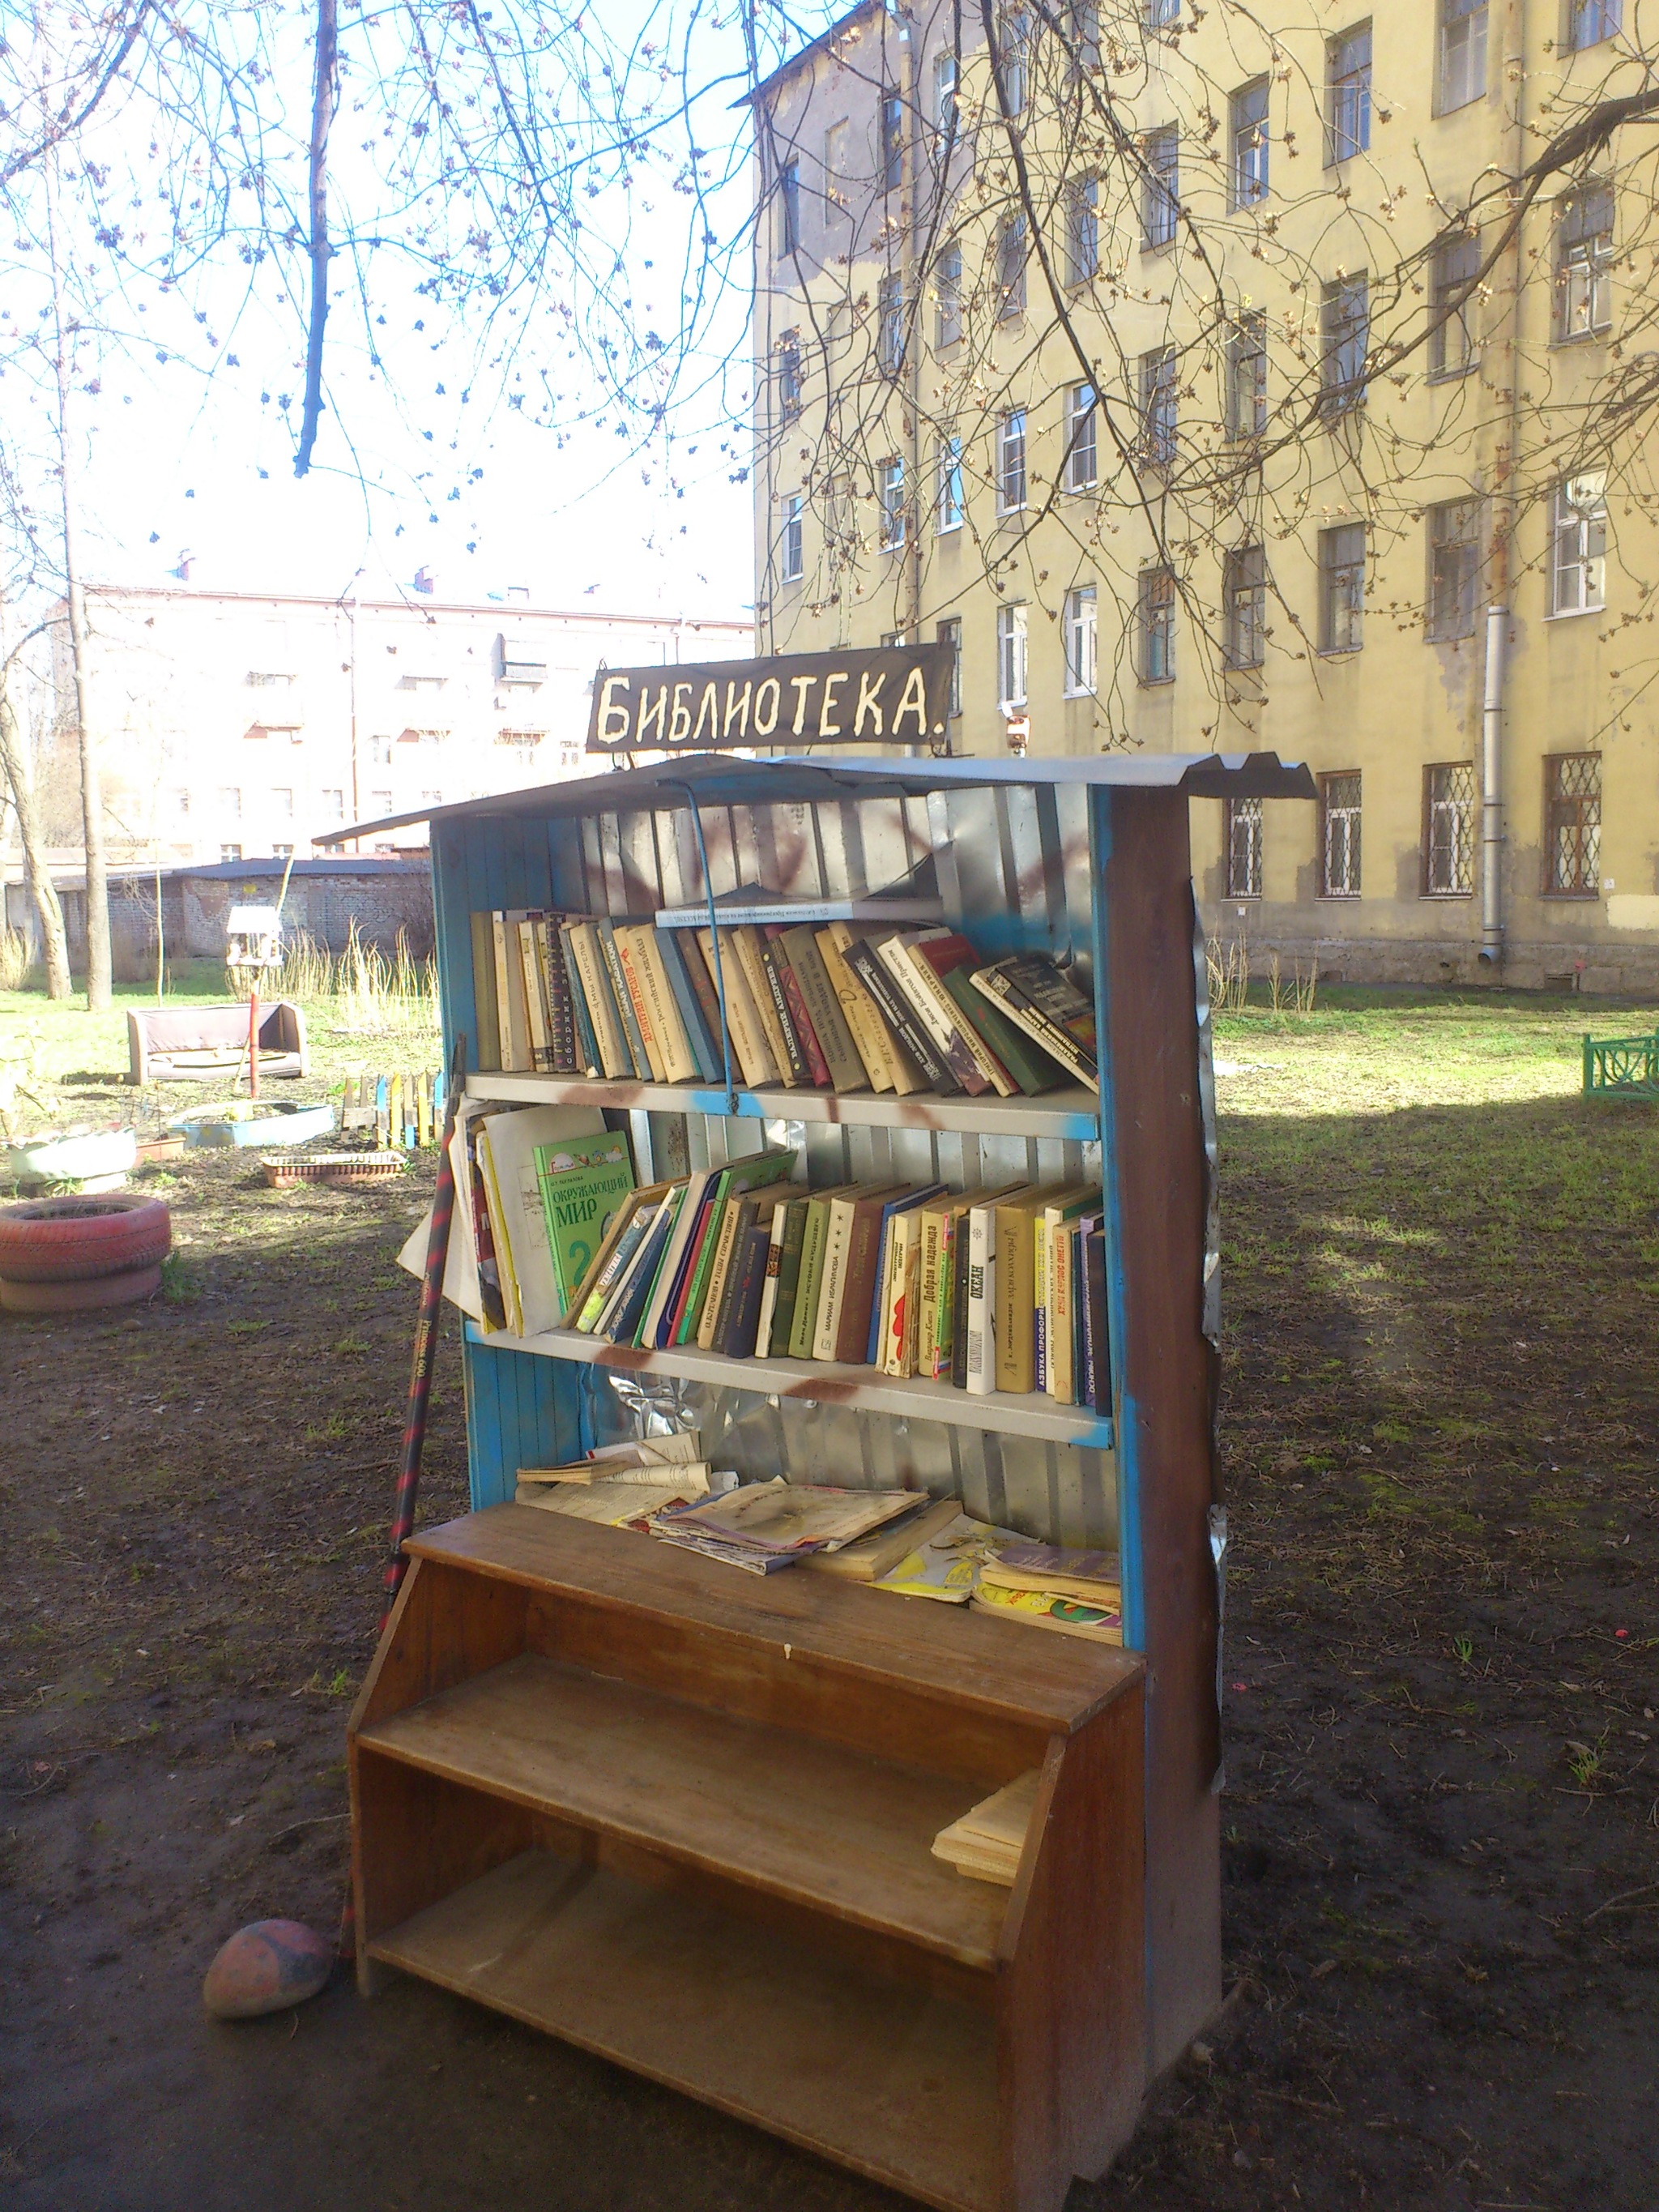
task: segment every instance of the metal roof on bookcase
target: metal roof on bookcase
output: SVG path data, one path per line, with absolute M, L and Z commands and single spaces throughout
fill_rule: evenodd
M 750 758 L 741 755 L 702 754 L 379 818 L 332 830 L 313 842 L 330 845 L 410 824 L 484 818 L 546 818 L 723 806 L 924 796 L 935 792 L 999 787 L 1091 787 L 1179 790 L 1190 797 L 1314 799 L 1317 787 L 1305 763 L 1283 762 L 1272 751 L 1237 753 L 1062 756 L 987 760 L 972 758 L 845 759 L 826 762 L 800 757 Z

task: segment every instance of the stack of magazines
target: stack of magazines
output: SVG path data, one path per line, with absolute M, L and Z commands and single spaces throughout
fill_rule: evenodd
M 796 1564 L 814 1553 L 836 1550 L 865 1537 L 901 1515 L 914 1513 L 929 1503 L 925 1494 L 907 1491 L 852 1491 L 825 1486 L 795 1485 L 779 1479 L 743 1485 L 722 1496 L 664 1508 L 650 1516 L 650 1534 L 665 1541 L 763 1576 Z

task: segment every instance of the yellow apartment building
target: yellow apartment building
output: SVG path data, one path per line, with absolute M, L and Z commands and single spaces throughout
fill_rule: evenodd
M 953 752 L 1271 750 L 1315 769 L 1320 806 L 1197 810 L 1194 865 L 1211 929 L 1328 977 L 1645 989 L 1659 983 L 1659 757 L 1651 589 L 1659 574 L 1649 453 L 1656 432 L 1651 72 L 1635 40 L 1635 0 L 1406 0 L 1367 15 L 1361 0 L 1280 0 L 1261 11 L 1174 0 L 1020 0 L 998 12 L 866 2 L 763 82 L 756 94 L 757 629 L 763 652 L 944 637 L 957 651 Z

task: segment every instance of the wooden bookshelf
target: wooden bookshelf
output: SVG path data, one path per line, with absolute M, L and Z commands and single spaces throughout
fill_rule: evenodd
M 866 1365 L 842 1365 L 805 1359 L 735 1358 L 689 1346 L 649 1351 L 561 1328 L 526 1339 L 495 1334 L 482 1341 L 532 1354 L 635 1373 L 659 1373 L 719 1386 L 1037 1439 L 1061 1445 L 1110 1450 L 1114 1428 L 1109 1417 L 1038 1394 L 975 1395 L 941 1380 L 892 1377 Z

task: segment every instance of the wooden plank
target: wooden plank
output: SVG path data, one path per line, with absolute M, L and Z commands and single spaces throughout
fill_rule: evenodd
M 970 1784 L 877 1759 L 526 1654 L 360 1733 L 360 1747 L 659 1851 L 691 1865 L 988 1971 L 994 1966 L 1007 1895 L 990 1885 L 966 1881 L 930 1855 L 933 1836 L 976 1802 Z
M 1005 1722 L 1069 1733 L 1140 1679 L 1143 1666 L 1133 1655 L 988 1618 L 982 1614 L 838 1583 L 831 1577 L 786 1571 L 761 1578 L 638 1535 L 515 1504 L 497 1507 L 417 1534 L 405 1547 L 412 1556 L 472 1568 L 538 1590 L 576 1595 L 621 1615 L 656 1616 L 714 1630 L 763 1654 L 812 1660 L 848 1677 L 904 1685 Z
M 769 1930 L 758 1932 L 715 1907 L 655 1893 L 615 1873 L 531 1851 L 416 1916 L 373 1946 L 373 1956 L 455 1990 L 777 2134 L 947 2212 L 994 2212 L 997 2202 L 994 2025 L 971 2008 L 872 1978 Z

